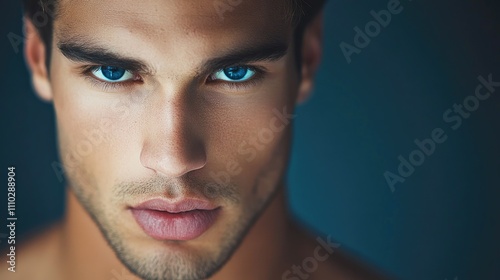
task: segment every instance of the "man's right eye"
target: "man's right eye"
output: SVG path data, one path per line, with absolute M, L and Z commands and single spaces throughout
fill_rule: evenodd
M 129 81 L 134 79 L 134 74 L 131 72 L 125 69 L 117 67 L 111 66 L 96 66 L 95 68 L 91 70 L 91 74 L 96 78 L 104 82 L 115 83 L 124 82 Z

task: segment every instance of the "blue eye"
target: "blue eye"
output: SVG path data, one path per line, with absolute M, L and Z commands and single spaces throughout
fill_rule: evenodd
M 134 76 L 131 72 L 122 68 L 120 68 L 112 66 L 100 66 L 91 72 L 97 78 L 104 81 L 113 83 L 126 81 L 131 80 Z
M 233 67 L 229 67 L 219 70 L 212 75 L 211 78 L 213 80 L 220 80 L 234 82 L 243 82 L 248 80 L 253 77 L 256 73 L 257 72 L 249 67 L 241 66 L 235 66 Z

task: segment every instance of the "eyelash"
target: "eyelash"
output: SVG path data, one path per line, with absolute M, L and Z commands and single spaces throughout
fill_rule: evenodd
M 249 88 L 255 85 L 263 78 L 266 73 L 265 69 L 261 67 L 246 65 L 230 65 L 217 70 L 218 71 L 222 69 L 234 66 L 245 67 L 255 71 L 255 75 L 250 79 L 246 81 L 242 82 L 232 82 L 217 80 L 209 80 L 211 73 L 205 80 L 210 84 L 214 83 L 220 86 L 226 87 L 230 90 L 244 90 L 245 88 Z M 92 73 L 94 71 L 103 65 L 88 65 L 83 67 L 81 71 L 82 75 L 87 79 L 95 86 L 99 87 L 105 91 L 111 91 L 116 89 L 129 87 L 139 82 L 143 82 L 141 78 L 123 82 L 114 82 L 114 83 L 103 81 L 95 77 Z M 139 77 L 140 75 L 133 73 Z
M 88 65 L 83 67 L 81 72 L 85 78 L 89 80 L 92 84 L 92 85 L 100 88 L 104 91 L 110 91 L 122 88 L 126 88 L 131 86 L 137 83 L 142 83 L 142 79 L 141 78 L 137 79 L 135 79 L 123 82 L 115 82 L 113 83 L 104 81 L 97 78 L 91 73 L 96 70 L 103 65 Z M 137 77 L 141 77 L 139 75 L 134 73 Z
M 255 73 L 254 76 L 247 81 L 239 82 L 232 82 L 220 80 L 211 80 L 209 79 L 212 74 L 206 79 L 209 84 L 215 84 L 226 87 L 230 90 L 243 90 L 251 87 L 255 85 L 265 76 L 266 72 L 264 68 L 256 66 L 244 65 L 229 65 L 231 66 L 226 66 L 213 72 L 214 73 L 223 69 L 236 66 L 240 67 L 244 67 L 256 72 Z

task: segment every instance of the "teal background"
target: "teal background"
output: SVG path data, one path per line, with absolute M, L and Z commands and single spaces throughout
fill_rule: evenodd
M 338 45 L 342 42 L 353 44 L 354 26 L 362 28 L 373 19 L 369 12 L 386 8 L 388 1 L 357 1 L 337 0 L 328 2 L 325 10 L 324 57 L 317 79 L 316 88 L 310 100 L 298 108 L 294 132 L 295 136 L 292 159 L 288 176 L 291 207 L 296 216 L 322 236 L 330 235 L 355 255 L 401 279 L 500 279 L 500 228 L 499 183 L 500 151 L 499 146 L 500 88 L 487 100 L 481 102 L 479 108 L 454 131 L 443 120 L 442 114 L 455 103 L 461 103 L 465 97 L 474 93 L 478 76 L 492 74 L 494 80 L 500 81 L 500 50 L 498 9 L 497 0 L 453 1 L 401 0 L 402 12 L 392 16 L 391 23 L 348 63 Z M 41 102 L 34 96 L 21 52 L 16 52 L 6 35 L 11 32 L 21 36 L 21 8 L 18 1 L 4 1 L 0 30 L 1 70 L 1 170 L 2 181 L 6 182 L 7 166 L 16 165 L 18 234 L 23 236 L 59 217 L 63 210 L 64 190 L 50 164 L 57 160 L 53 111 L 51 105 Z M 441 127 L 448 137 L 404 183 L 397 183 L 393 193 L 382 174 L 386 171 L 397 172 L 399 154 L 406 158 L 415 147 L 414 139 L 429 138 L 432 130 Z M 0 220 L 5 221 L 6 191 L 0 191 Z

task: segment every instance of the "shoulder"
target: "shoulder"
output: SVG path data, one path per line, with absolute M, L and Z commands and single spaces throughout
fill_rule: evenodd
M 296 280 L 300 279 L 321 280 L 327 279 L 352 280 L 371 280 L 394 279 L 382 273 L 382 272 L 350 255 L 341 244 L 337 242 L 330 236 L 321 235 L 315 236 L 297 227 L 295 240 L 296 252 L 295 264 L 283 280 Z
M 10 279 L 14 280 L 21 279 L 57 279 L 52 273 L 55 262 L 59 256 L 60 234 L 59 225 L 55 224 L 41 231 L 35 233 L 24 238 L 16 239 L 15 243 L 9 244 L 5 247 L 1 253 L 2 259 L 7 258 L 7 260 L 0 262 L 0 279 Z

